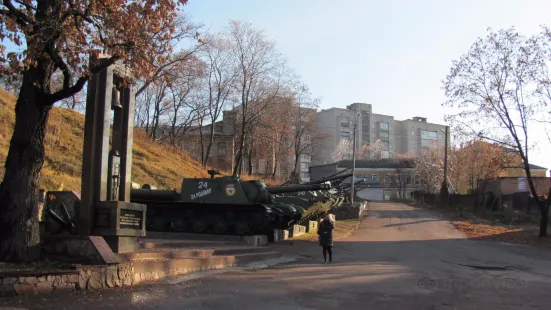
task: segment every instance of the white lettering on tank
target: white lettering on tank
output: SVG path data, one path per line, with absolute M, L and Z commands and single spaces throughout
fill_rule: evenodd
M 193 194 L 191 194 L 191 198 L 192 200 L 198 198 L 202 197 L 206 195 L 208 195 L 212 193 L 212 189 L 210 188 L 203 190 Z

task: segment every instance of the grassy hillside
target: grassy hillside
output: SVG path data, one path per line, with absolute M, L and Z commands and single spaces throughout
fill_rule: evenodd
M 63 186 L 64 190 L 80 191 L 80 182 L 84 125 L 84 116 L 72 110 L 57 107 L 52 110 L 48 124 L 45 146 L 46 150 L 46 157 L 41 176 L 41 188 L 48 190 L 55 190 Z M 182 178 L 187 177 L 208 177 L 206 170 L 197 162 L 191 159 L 189 155 L 174 148 L 157 144 L 150 141 L 142 130 L 135 130 L 134 137 L 132 176 L 134 182 L 141 184 L 153 184 L 162 189 L 180 189 Z M 0 177 L 4 176 L 4 165 L 13 131 L 15 116 L 14 110 L 16 98 L 0 87 L 0 164 Z M 243 176 L 243 180 L 255 177 Z

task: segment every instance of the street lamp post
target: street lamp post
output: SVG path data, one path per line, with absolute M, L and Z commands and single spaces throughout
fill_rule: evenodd
M 353 206 L 354 198 L 355 184 L 355 169 L 356 149 L 356 135 L 359 112 L 356 115 L 353 131 L 353 142 L 352 163 L 352 168 L 351 185 L 350 202 L 350 206 Z
M 446 126 L 445 129 L 445 143 L 444 172 L 444 176 L 441 187 L 440 194 L 440 202 L 441 206 L 446 207 L 447 207 L 448 203 L 448 197 L 449 193 L 447 183 L 447 170 L 448 148 L 448 126 Z

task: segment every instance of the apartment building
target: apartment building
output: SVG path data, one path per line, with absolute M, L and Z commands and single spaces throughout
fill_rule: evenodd
M 317 122 L 318 128 L 325 136 L 324 144 L 313 164 L 324 164 L 334 162 L 332 155 L 341 140 L 352 141 L 354 132 L 354 124 L 357 124 L 356 141 L 358 148 L 363 145 L 369 145 L 374 143 L 379 139 L 382 143 L 384 149 L 382 153 L 382 158 L 391 158 L 392 154 L 413 152 L 420 156 L 424 148 L 443 146 L 445 141 L 445 125 L 430 123 L 423 117 L 415 117 L 405 120 L 395 120 L 393 116 L 373 113 L 371 104 L 361 103 L 354 103 L 344 108 L 331 108 L 317 112 Z

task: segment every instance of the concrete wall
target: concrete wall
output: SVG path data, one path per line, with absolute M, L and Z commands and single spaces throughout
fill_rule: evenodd
M 509 195 L 514 193 L 519 192 L 518 188 L 519 179 L 515 177 L 508 178 L 503 178 L 492 180 L 487 181 L 482 185 L 486 192 L 491 192 L 495 195 Z M 550 182 L 549 177 L 535 177 L 533 179 L 538 195 L 547 195 L 549 190 Z M 525 184 L 525 189 L 520 191 L 521 192 L 528 192 L 530 191 L 527 180 Z
M 340 109 L 332 109 L 328 110 L 323 110 L 317 113 L 317 123 L 320 134 L 324 137 L 323 141 L 316 158 L 314 162 L 316 164 L 322 164 L 329 163 L 333 162 L 332 157 L 332 153 L 338 143 L 339 136 L 338 132 L 337 123 L 337 115 L 341 113 L 346 113 L 346 110 Z
M 445 137 L 444 131 L 446 126 L 438 124 L 431 123 L 424 121 L 410 119 L 402 121 L 402 123 L 400 131 L 402 136 L 400 140 L 401 145 L 397 148 L 401 150 L 400 153 L 410 152 L 414 152 L 418 155 L 421 155 L 422 150 L 421 141 L 421 131 L 433 131 L 437 132 L 438 138 L 436 145 L 443 147 L 445 143 Z M 449 134 L 448 139 L 449 141 Z

